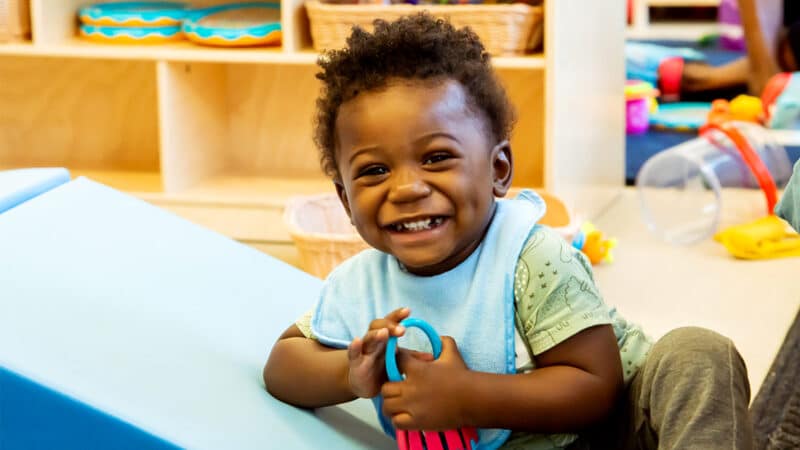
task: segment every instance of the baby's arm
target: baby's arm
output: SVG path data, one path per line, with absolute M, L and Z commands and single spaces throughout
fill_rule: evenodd
M 384 398 L 384 413 L 392 419 L 394 426 L 403 429 L 451 429 L 464 426 L 483 428 L 502 428 L 540 433 L 574 432 L 604 417 L 611 409 L 623 385 L 619 352 L 611 325 L 601 325 L 584 330 L 536 358 L 539 367 L 527 374 L 503 375 L 468 370 L 461 359 L 453 340 L 443 336 L 444 349 L 440 358 L 432 362 L 418 362 L 405 357 L 400 362 L 406 377 L 405 381 L 385 384 L 382 390 Z
M 525 374 L 501 376 L 476 373 L 472 382 L 474 387 L 471 394 L 466 395 L 468 404 L 465 409 L 476 417 L 468 418 L 468 422 L 477 427 L 498 427 L 547 433 L 575 432 L 605 417 L 611 410 L 623 386 L 619 351 L 613 330 L 610 325 L 601 325 L 584 330 L 548 351 L 536 357 L 537 369 Z
M 264 381 L 267 389 L 273 396 L 285 402 L 302 407 L 313 408 L 332 405 L 352 400 L 358 397 L 370 398 L 376 395 L 385 379 L 385 372 L 383 355 L 389 334 L 400 336 L 405 331 L 398 323 L 410 314 L 407 308 L 394 311 L 382 319 L 376 319 L 370 324 L 370 328 L 363 337 L 354 339 L 347 349 L 336 349 L 328 347 L 306 336 L 297 325 L 290 326 L 277 341 L 263 370 Z
M 313 408 L 331 405 L 353 400 L 355 396 L 349 388 L 348 377 L 348 362 L 346 350 L 329 348 L 312 339 L 306 338 L 296 325 L 291 325 L 280 337 L 274 346 L 263 371 L 263 377 L 267 390 L 275 397 L 287 403 L 302 407 Z

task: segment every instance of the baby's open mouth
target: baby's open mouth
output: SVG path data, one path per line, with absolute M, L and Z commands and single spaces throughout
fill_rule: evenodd
M 445 221 L 445 217 L 441 216 L 434 216 L 412 221 L 395 222 L 386 226 L 391 230 L 397 232 L 414 232 L 432 229 L 438 227 Z

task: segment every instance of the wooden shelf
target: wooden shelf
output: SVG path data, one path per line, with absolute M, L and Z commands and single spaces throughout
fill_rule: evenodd
M 53 57 L 64 58 L 105 59 L 125 60 L 191 62 L 269 64 L 304 65 L 315 65 L 319 54 L 310 49 L 297 52 L 286 52 L 279 48 L 251 48 L 227 49 L 198 46 L 187 41 L 183 42 L 158 45 L 114 45 L 97 43 L 75 38 L 60 44 L 36 44 L 28 42 L 0 43 L 0 55 Z M 496 67 L 512 69 L 545 69 L 545 62 L 542 53 L 523 56 L 508 56 L 492 58 Z
M 237 207 L 249 207 L 282 208 L 288 198 L 294 195 L 307 195 L 328 192 L 335 192 L 332 182 L 321 174 L 317 177 L 290 177 L 260 176 L 229 174 L 222 174 L 209 177 L 181 191 L 166 193 L 158 196 L 159 200 L 166 203 L 185 203 L 202 204 L 208 206 L 220 206 L 233 205 Z
M 673 22 L 659 22 L 657 23 L 651 23 L 646 26 L 632 26 L 627 28 L 626 33 L 626 38 L 633 39 L 666 40 L 692 41 L 702 38 L 702 37 L 719 33 L 719 24 L 715 23 L 695 23 Z
M 188 41 L 162 45 L 116 45 L 96 43 L 77 37 L 76 11 L 86 0 L 30 0 L 33 34 L 31 42 L 0 43 L 0 168 L 58 166 L 137 196 L 230 237 L 266 248 L 286 247 L 291 242 L 280 218 L 288 196 L 334 191 L 332 184 L 319 170 L 319 157 L 312 142 L 315 101 L 320 87 L 315 75 L 319 53 L 313 50 L 303 0 L 281 0 L 283 47 L 239 49 L 204 47 Z M 622 30 L 606 26 L 624 17 L 623 3 L 587 2 L 578 8 L 557 0 L 545 0 L 544 51 L 533 55 L 494 57 L 492 62 L 518 115 L 511 143 L 515 159 L 515 185 L 545 188 L 563 199 L 574 211 L 590 213 L 599 200 L 584 201 L 583 191 L 597 192 L 598 186 L 623 186 L 624 114 L 623 82 Z M 193 0 L 194 4 L 228 2 L 234 0 Z
M 639 0 L 646 2 L 651 7 L 718 7 L 721 0 Z
M 116 189 L 130 192 L 138 194 L 159 194 L 163 193 L 163 184 L 161 172 L 126 171 L 122 170 L 93 170 L 71 169 L 68 168 L 73 178 L 81 177 L 85 177 L 97 182 L 108 185 Z
M 72 178 L 85 177 L 102 184 L 110 186 L 116 189 L 133 193 L 153 196 L 154 195 L 163 193 L 162 175 L 158 172 L 118 170 L 101 170 L 85 169 L 66 167 L 69 171 Z M 27 168 L 31 165 L 15 165 L 1 164 L 0 171 Z

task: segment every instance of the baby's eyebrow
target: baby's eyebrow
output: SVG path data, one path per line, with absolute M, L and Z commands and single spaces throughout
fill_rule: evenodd
M 363 147 L 358 149 L 352 154 L 348 160 L 348 163 L 352 164 L 353 160 L 360 155 L 364 153 L 377 150 L 379 148 L 376 146 L 369 146 L 367 147 Z
M 443 137 L 454 141 L 460 143 L 459 139 L 453 135 L 449 133 L 441 131 L 438 131 L 426 134 L 416 139 L 415 139 L 414 143 L 417 144 L 423 141 L 429 141 L 437 137 Z

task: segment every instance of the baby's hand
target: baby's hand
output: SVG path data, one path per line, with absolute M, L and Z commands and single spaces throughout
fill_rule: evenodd
M 390 382 L 383 385 L 382 392 L 384 398 L 383 413 L 392 420 L 393 425 L 399 429 L 416 429 L 435 430 L 454 429 L 464 425 L 462 405 L 461 401 L 467 393 L 470 382 L 467 378 L 469 371 L 453 339 L 447 336 L 442 336 L 442 353 L 436 361 L 421 362 L 419 358 L 412 358 L 405 354 L 398 355 L 398 364 L 405 375 L 405 380 L 398 382 Z
M 357 396 L 363 398 L 372 398 L 378 394 L 382 385 L 386 380 L 385 363 L 385 349 L 389 336 L 403 336 L 405 328 L 398 324 L 410 315 L 410 308 L 400 308 L 390 313 L 382 319 L 373 320 L 366 334 L 361 338 L 355 338 L 348 347 L 349 368 L 348 379 L 351 390 Z

